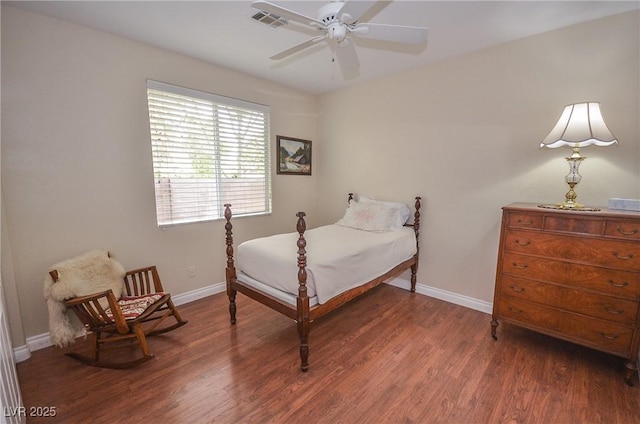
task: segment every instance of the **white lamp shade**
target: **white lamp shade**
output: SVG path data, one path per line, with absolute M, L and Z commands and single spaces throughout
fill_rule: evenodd
M 596 102 L 590 102 L 586 103 L 579 103 L 566 106 L 561 116 L 556 124 L 549 134 L 541 143 L 540 147 L 554 148 L 566 146 L 578 148 L 594 145 L 601 146 L 607 146 L 618 143 L 617 139 L 615 138 L 607 127 L 601 114 L 600 108 L 600 104 Z

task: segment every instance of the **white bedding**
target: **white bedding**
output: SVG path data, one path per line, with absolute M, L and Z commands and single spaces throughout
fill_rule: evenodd
M 328 225 L 305 231 L 304 236 L 307 242 L 307 293 L 309 297 L 317 296 L 318 302 L 322 304 L 343 292 L 366 283 L 390 270 L 400 263 L 413 257 L 417 253 L 414 229 L 405 226 L 397 231 L 378 233 L 359 230 L 338 225 Z M 299 236 L 297 232 L 250 240 L 239 245 L 237 251 L 237 260 L 238 270 L 256 280 L 297 297 L 298 291 L 297 240 Z

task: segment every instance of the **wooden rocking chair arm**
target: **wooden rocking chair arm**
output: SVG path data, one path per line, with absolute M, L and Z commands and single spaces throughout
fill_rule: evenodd
M 98 300 L 102 298 L 108 298 L 110 292 L 114 299 L 116 299 L 111 289 L 109 289 L 102 292 L 81 296 L 78 296 L 67 299 L 64 302 L 67 307 L 79 304 Z
M 108 290 L 93 294 L 71 298 L 64 302 L 67 307 L 74 309 L 80 307 L 84 309 L 84 312 L 80 312 L 81 315 L 86 315 L 93 316 L 95 320 L 98 314 L 101 318 L 101 326 L 109 325 L 109 322 L 113 323 L 120 334 L 127 334 L 129 331 L 129 326 L 126 321 L 124 315 L 112 290 Z M 101 299 L 106 299 L 110 309 L 111 317 L 108 317 L 104 309 L 98 304 Z M 91 327 L 91 324 L 84 322 Z

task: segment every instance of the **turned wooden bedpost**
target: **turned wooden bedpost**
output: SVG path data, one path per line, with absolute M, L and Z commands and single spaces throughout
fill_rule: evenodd
M 413 225 L 415 233 L 417 253 L 416 254 L 416 263 L 411 266 L 411 292 L 415 292 L 416 289 L 417 273 L 419 258 L 419 237 L 420 219 L 421 197 L 417 196 L 416 198 L 415 206 L 414 223 Z
M 307 262 L 306 255 L 306 241 L 303 234 L 306 230 L 306 223 L 304 219 L 306 214 L 303 212 L 298 212 L 296 215 L 298 219 L 296 228 L 299 235 L 297 242 L 298 252 L 298 273 L 299 291 L 297 299 L 297 327 L 300 339 L 300 347 L 301 369 L 305 373 L 308 369 L 308 337 L 310 326 L 310 312 L 309 299 L 307 295 L 307 289 L 306 285 L 307 277 L 306 266 Z
M 227 293 L 229 300 L 229 306 L 230 320 L 232 325 L 236 323 L 236 290 L 231 288 L 231 281 L 236 278 L 236 270 L 235 270 L 233 254 L 234 254 L 233 245 L 232 225 L 231 222 L 232 213 L 230 208 L 232 204 L 225 204 L 224 216 L 226 220 L 225 228 L 226 236 L 225 238 L 226 242 L 226 253 L 227 257 L 226 276 Z

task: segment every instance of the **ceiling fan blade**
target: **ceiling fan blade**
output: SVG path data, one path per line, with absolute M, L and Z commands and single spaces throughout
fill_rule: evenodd
M 359 69 L 360 65 L 356 50 L 353 41 L 347 39 L 341 43 L 335 46 L 335 54 L 343 74 L 348 75 Z
M 364 13 L 366 13 L 378 1 L 360 1 L 352 0 L 346 2 L 337 14 L 337 15 L 342 23 L 352 24 L 358 21 Z
M 360 37 L 371 39 L 411 44 L 421 44 L 427 41 L 427 28 L 419 27 L 404 26 L 383 24 L 364 23 L 356 26 L 356 27 L 350 31 Z
M 252 7 L 260 10 L 278 15 L 299 23 L 316 27 L 312 23 L 321 27 L 325 27 L 324 23 L 314 18 L 309 17 L 267 1 L 257 0 L 252 3 Z
M 327 38 L 326 33 L 325 35 L 317 36 L 289 48 L 274 55 L 269 58 L 275 60 L 282 59 L 291 55 L 297 52 L 305 49 Z

